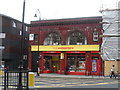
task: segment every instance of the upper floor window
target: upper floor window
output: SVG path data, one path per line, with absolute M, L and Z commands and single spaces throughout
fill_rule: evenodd
M 98 33 L 99 32 L 95 31 L 93 33 L 93 41 L 98 41 Z
M 27 25 L 25 29 L 27 29 L 25 31 L 27 32 L 28 31 L 28 27 Z
M 34 38 L 35 42 L 38 42 L 39 35 L 38 34 L 34 34 Z
M 39 36 L 38 34 L 29 34 L 29 40 L 35 40 L 35 42 L 38 42 Z
M 59 34 L 55 32 L 51 32 L 53 33 L 48 34 L 44 40 L 44 45 L 61 45 L 61 38 Z
M 80 32 L 76 31 L 78 32 L 75 32 L 71 33 L 69 37 L 68 38 L 68 45 L 83 45 L 87 44 L 87 41 L 85 35 L 84 35 Z
M 6 38 L 6 33 L 0 33 L 0 38 Z
M 4 50 L 5 48 L 5 46 L 0 46 L 0 50 Z
M 17 27 L 17 23 L 14 21 L 12 21 L 12 25 L 13 27 Z

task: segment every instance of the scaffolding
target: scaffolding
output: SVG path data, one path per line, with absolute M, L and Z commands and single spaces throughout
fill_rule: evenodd
M 120 2 L 118 1 L 115 7 L 110 8 L 108 7 L 107 6 L 106 10 L 102 4 L 101 14 L 102 13 L 103 22 L 102 20 L 103 30 L 103 36 L 102 34 L 103 40 L 101 48 L 101 55 L 103 60 L 116 60 L 120 59 L 119 52 L 120 48 L 119 46 L 120 30 Z

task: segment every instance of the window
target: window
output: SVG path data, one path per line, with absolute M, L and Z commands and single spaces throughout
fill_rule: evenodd
M 20 30 L 19 34 L 22 35 L 22 31 Z
M 51 62 L 52 58 L 51 56 L 45 56 L 44 59 L 44 70 L 51 70 L 52 66 L 52 62 L 51 64 L 52 60 Z
M 0 50 L 4 50 L 5 48 L 5 46 L 0 46 Z
M 85 67 L 86 60 L 85 62 L 85 56 L 68 56 L 67 59 L 67 70 L 70 72 L 85 72 L 86 68 L 85 69 L 86 65 Z
M 68 45 L 83 45 L 87 44 L 87 41 L 85 37 L 82 33 L 77 31 L 78 32 L 75 32 L 71 33 L 69 37 L 68 38 Z
M 98 32 L 94 31 L 96 32 L 93 32 L 93 41 L 98 41 Z
M 0 33 L 0 38 L 6 38 L 6 33 Z
M 14 21 L 13 20 L 12 25 L 13 27 L 17 27 L 17 23 Z
M 49 34 L 48 35 L 45 39 L 44 41 L 44 45 L 61 45 L 61 38 L 59 34 L 55 32 L 53 32 Z
M 34 38 L 35 42 L 38 42 L 39 35 L 38 34 L 34 34 Z
M 26 31 L 25 29 L 26 33 L 28 31 L 28 27 L 26 25 Z

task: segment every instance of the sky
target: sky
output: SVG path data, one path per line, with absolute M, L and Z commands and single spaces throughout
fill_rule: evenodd
M 96 16 L 102 16 L 102 15 L 99 11 L 100 9 L 107 8 L 116 8 L 117 6 L 117 2 L 120 0 L 25 0 L 25 19 L 25 23 L 30 23 L 30 21 L 39 20 L 39 16 L 42 20 L 56 19 L 71 18 L 87 17 Z M 22 21 L 23 4 L 23 2 L 24 0 L 0 0 L 0 14 L 3 14 L 7 16 L 11 17 L 20 21 Z M 34 14 L 36 13 L 38 17 L 34 17 Z M 36 10 L 39 9 L 39 11 Z

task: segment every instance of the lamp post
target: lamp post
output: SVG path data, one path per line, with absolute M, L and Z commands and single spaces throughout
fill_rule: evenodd
M 22 26 L 21 35 L 21 39 L 20 43 L 21 41 L 21 46 L 20 59 L 19 68 L 18 66 L 19 70 L 19 80 L 17 90 L 22 90 L 22 74 L 21 70 L 23 69 L 23 55 L 24 51 L 23 53 L 24 45 L 24 23 L 25 9 L 25 0 L 24 0 L 23 4 L 23 8 L 22 19 Z
M 37 66 L 37 72 L 38 74 L 39 66 L 39 59 L 42 57 L 39 55 L 39 51 L 40 39 L 40 26 L 39 24 L 38 35 L 38 55 L 37 60 L 38 58 L 37 63 L 38 61 Z M 39 22 L 41 19 L 41 14 L 39 9 L 38 8 L 34 16 L 34 17 L 38 17 L 37 12 L 39 13 Z
M 23 4 L 23 8 L 22 19 L 22 24 L 21 37 L 21 48 L 20 61 L 20 66 L 18 67 L 23 67 L 23 55 L 24 51 L 23 53 L 24 49 L 23 51 L 24 47 L 24 22 L 25 10 L 25 0 L 24 0 Z

